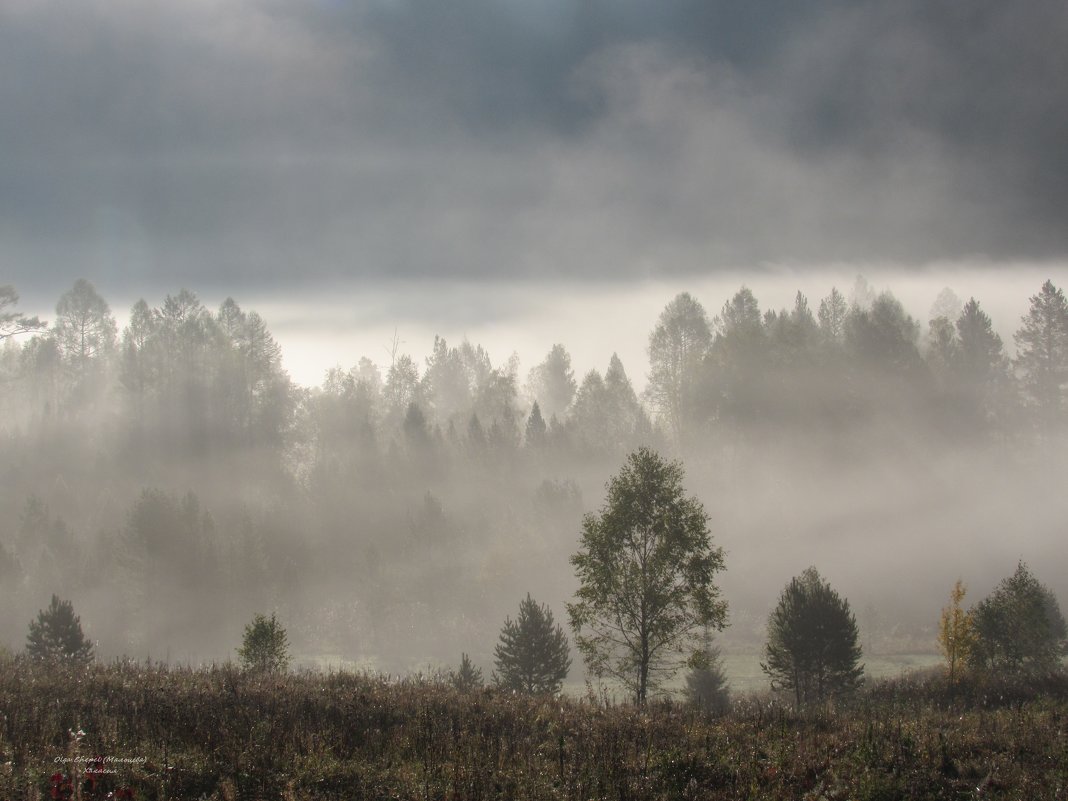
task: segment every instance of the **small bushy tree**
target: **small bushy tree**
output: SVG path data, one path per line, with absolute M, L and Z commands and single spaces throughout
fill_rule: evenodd
M 728 709 L 730 701 L 726 677 L 723 668 L 722 658 L 719 648 L 713 646 L 710 632 L 706 637 L 704 650 L 694 659 L 686 678 L 685 698 L 690 704 L 703 711 L 714 713 L 722 713 Z
M 462 653 L 461 663 L 459 669 L 451 674 L 451 684 L 457 689 L 463 692 L 467 692 L 478 689 L 483 687 L 484 682 L 482 669 L 474 665 L 467 653 Z
M 92 645 L 82 631 L 79 617 L 74 614 L 72 603 L 52 595 L 50 604 L 47 610 L 40 610 L 35 621 L 31 621 L 27 638 L 27 653 L 36 660 L 51 663 L 68 662 L 85 664 L 93 660 Z
M 1002 672 L 1031 674 L 1047 672 L 1056 668 L 1066 651 L 1065 640 L 1068 635 L 1068 628 L 1052 590 L 1037 581 L 1024 563 L 1020 562 L 1015 573 L 1001 582 L 989 596 L 978 603 L 971 612 L 974 621 L 975 639 L 970 662 L 977 668 Z
M 251 623 L 246 626 L 242 646 L 238 650 L 242 664 L 246 669 L 257 672 L 274 673 L 283 672 L 287 669 L 289 660 L 287 632 L 276 619 L 274 612 L 269 618 L 257 613 Z
M 531 694 L 556 693 L 570 670 L 569 643 L 562 627 L 555 624 L 551 610 L 535 602 L 529 594 L 521 603 L 518 616 L 515 621 L 507 617 L 495 650 L 495 665 L 494 682 L 498 687 Z
M 793 690 L 798 708 L 849 692 L 858 687 L 862 680 L 861 649 L 858 643 L 858 627 L 847 600 L 841 598 L 819 574 L 813 566 L 798 577 L 793 578 L 784 590 L 769 620 L 765 662 L 760 666 L 771 679 L 773 689 Z

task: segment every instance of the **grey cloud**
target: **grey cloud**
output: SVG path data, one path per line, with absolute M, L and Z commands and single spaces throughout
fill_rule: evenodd
M 324 280 L 370 281 L 386 278 L 622 277 L 706 271 L 772 262 L 887 261 L 913 263 L 983 254 L 996 259 L 1065 258 L 1068 246 L 1062 211 L 1068 198 L 1068 100 L 1067 7 L 1048 0 L 1012 7 L 992 2 L 698 2 L 460 0 L 432 5 L 401 0 L 145 4 L 115 0 L 70 4 L 13 0 L 0 11 L 0 105 L 0 257 L 7 283 L 63 288 L 79 275 L 134 286 L 296 285 Z

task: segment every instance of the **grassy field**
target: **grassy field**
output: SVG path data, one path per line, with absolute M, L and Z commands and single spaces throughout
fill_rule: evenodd
M 717 719 L 676 704 L 656 704 L 645 710 L 568 698 L 532 698 L 485 690 L 464 694 L 443 684 L 419 680 L 393 681 L 352 673 L 253 676 L 229 666 L 194 671 L 133 664 L 45 670 L 20 660 L 3 664 L 0 677 L 0 799 L 136 797 L 143 799 L 576 799 L 847 799 L 866 800 L 994 798 L 1061 800 L 1068 794 L 1068 678 L 1056 677 L 1024 685 L 998 682 L 950 686 L 937 676 L 876 682 L 846 704 L 801 715 L 774 700 L 748 698 Z M 92 766 L 110 768 L 88 780 Z

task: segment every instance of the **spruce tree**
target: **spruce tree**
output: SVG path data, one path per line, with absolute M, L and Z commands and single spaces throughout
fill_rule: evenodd
M 37 619 L 30 623 L 27 639 L 27 652 L 33 659 L 54 664 L 64 662 L 84 664 L 93 660 L 92 645 L 83 633 L 79 617 L 74 614 L 72 603 L 52 595 L 49 609 L 39 611 Z
M 531 694 L 552 694 L 558 691 L 570 669 L 569 643 L 562 627 L 555 624 L 551 610 L 535 602 L 529 594 L 521 603 L 516 621 L 506 617 L 495 652 L 495 665 L 494 682 L 498 687 Z
M 1064 403 L 1065 385 L 1068 380 L 1068 303 L 1063 292 L 1047 279 L 1038 294 L 1030 298 L 1031 305 L 1028 314 L 1022 318 L 1022 327 L 1014 334 L 1018 350 L 1017 364 L 1024 376 L 1025 389 L 1042 423 L 1049 428 L 1061 418 Z
M 1054 594 L 1034 577 L 1024 563 L 1020 562 L 1015 573 L 1001 582 L 989 596 L 977 604 L 970 614 L 974 624 L 974 643 L 970 651 L 970 661 L 974 667 L 1001 672 L 1031 674 L 1048 672 L 1056 669 L 1066 650 L 1065 645 L 1068 629 Z
M 482 669 L 474 665 L 467 653 L 462 653 L 461 665 L 458 670 L 453 673 L 450 678 L 451 684 L 457 689 L 463 692 L 467 692 L 481 688 L 484 684 L 483 673 Z
M 859 664 L 861 649 L 858 643 L 858 627 L 847 600 L 841 598 L 818 573 L 815 568 L 810 567 L 799 577 L 795 577 L 784 590 L 768 624 L 768 637 L 762 669 L 771 678 L 773 689 L 793 690 L 797 708 L 824 701 L 855 689 L 862 682 L 863 666 Z
M 722 656 L 719 649 L 713 646 L 711 631 L 705 633 L 705 644 L 703 650 L 694 661 L 686 678 L 685 696 L 688 702 L 696 708 L 706 712 L 721 713 L 728 709 L 730 701 L 726 678 L 723 668 Z

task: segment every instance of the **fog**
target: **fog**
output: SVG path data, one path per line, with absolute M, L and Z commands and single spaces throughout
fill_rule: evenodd
M 934 650 L 933 625 L 958 576 L 974 604 L 1021 560 L 1065 599 L 1065 334 L 1058 310 L 1068 270 L 1066 151 L 1068 136 L 1068 7 L 1064 3 L 782 2 L 552 3 L 234 0 L 230 3 L 12 0 L 0 4 L 0 71 L 0 133 L 0 644 L 21 651 L 29 622 L 54 594 L 71 599 L 102 659 L 126 656 L 195 663 L 232 659 L 245 625 L 256 612 L 278 612 L 300 663 L 356 665 L 395 673 L 457 662 L 463 650 L 488 669 L 500 626 L 528 591 L 564 619 L 582 516 L 602 506 L 606 483 L 640 444 L 681 461 L 727 559 L 721 583 L 732 623 L 718 638 L 727 654 L 758 651 L 768 611 L 788 579 L 814 564 L 854 605 L 867 648 L 891 654 Z M 686 306 L 694 343 L 667 386 L 649 338 Z M 1036 319 L 1018 341 L 1035 298 L 1046 291 L 1046 358 Z
M 351 365 L 353 353 L 383 363 L 395 335 L 418 362 L 428 356 L 436 334 L 454 342 L 467 338 L 484 346 L 498 364 L 515 352 L 527 368 L 540 361 L 554 342 L 566 342 L 579 378 L 591 369 L 602 369 L 607 358 L 615 351 L 626 364 L 641 367 L 627 372 L 639 393 L 646 383 L 648 336 L 664 303 L 683 290 L 705 300 L 711 313 L 743 284 L 752 289 L 765 308 L 790 308 L 798 290 L 814 301 L 836 286 L 848 295 L 858 275 L 863 275 L 877 292 L 890 288 L 923 324 L 935 299 L 947 286 L 963 299 L 973 295 L 980 299 L 1010 353 L 1014 350 L 1013 335 L 1027 307 L 1027 299 L 1046 277 L 1066 274 L 1068 262 L 993 264 L 974 261 L 933 263 L 916 270 L 893 264 L 843 264 L 828 268 L 809 265 L 766 265 L 750 270 L 728 270 L 698 277 L 607 282 L 557 281 L 524 282 L 414 281 L 335 286 L 328 292 L 307 289 L 288 293 L 283 301 L 277 295 L 251 296 L 249 303 L 272 322 L 272 331 L 284 349 L 283 364 L 294 380 L 307 386 L 317 385 L 330 367 Z
M 726 571 L 716 577 L 730 606 L 730 626 L 718 639 L 729 654 L 759 650 L 767 615 L 788 579 L 813 564 L 849 599 L 873 654 L 932 652 L 938 614 L 958 576 L 975 603 L 1023 559 L 1059 596 L 1067 597 L 1064 384 L 1051 407 L 1036 388 L 1035 368 L 1012 338 L 1051 271 L 1048 265 L 1018 265 L 1012 271 L 954 265 L 914 272 L 869 267 L 864 278 L 847 267 L 816 273 L 782 267 L 678 283 L 386 286 L 356 294 L 258 296 L 254 305 L 177 291 L 115 312 L 90 282 L 66 290 L 42 330 L 6 338 L 2 354 L 3 454 L 0 587 L 5 602 L 0 638 L 13 651 L 23 647 L 27 624 L 53 593 L 71 599 L 101 658 L 127 656 L 196 664 L 231 659 L 253 613 L 275 611 L 288 629 L 296 662 L 402 672 L 457 663 L 462 650 L 488 669 L 501 625 L 528 591 L 562 619 L 577 586 L 568 560 L 577 549 L 582 515 L 602 508 L 605 485 L 631 450 L 646 444 L 683 463 L 689 488 L 706 506 L 715 543 L 726 548 Z M 684 417 L 674 419 L 655 393 L 648 341 L 684 290 L 705 309 L 710 327 L 706 348 L 689 364 Z M 834 284 L 844 295 L 840 330 L 817 315 Z M 979 300 L 980 334 L 958 322 L 965 300 Z M 939 344 L 930 319 L 944 313 L 953 335 Z M 535 399 L 545 413 L 546 430 L 528 427 Z M 570 360 L 546 366 L 553 346 Z

